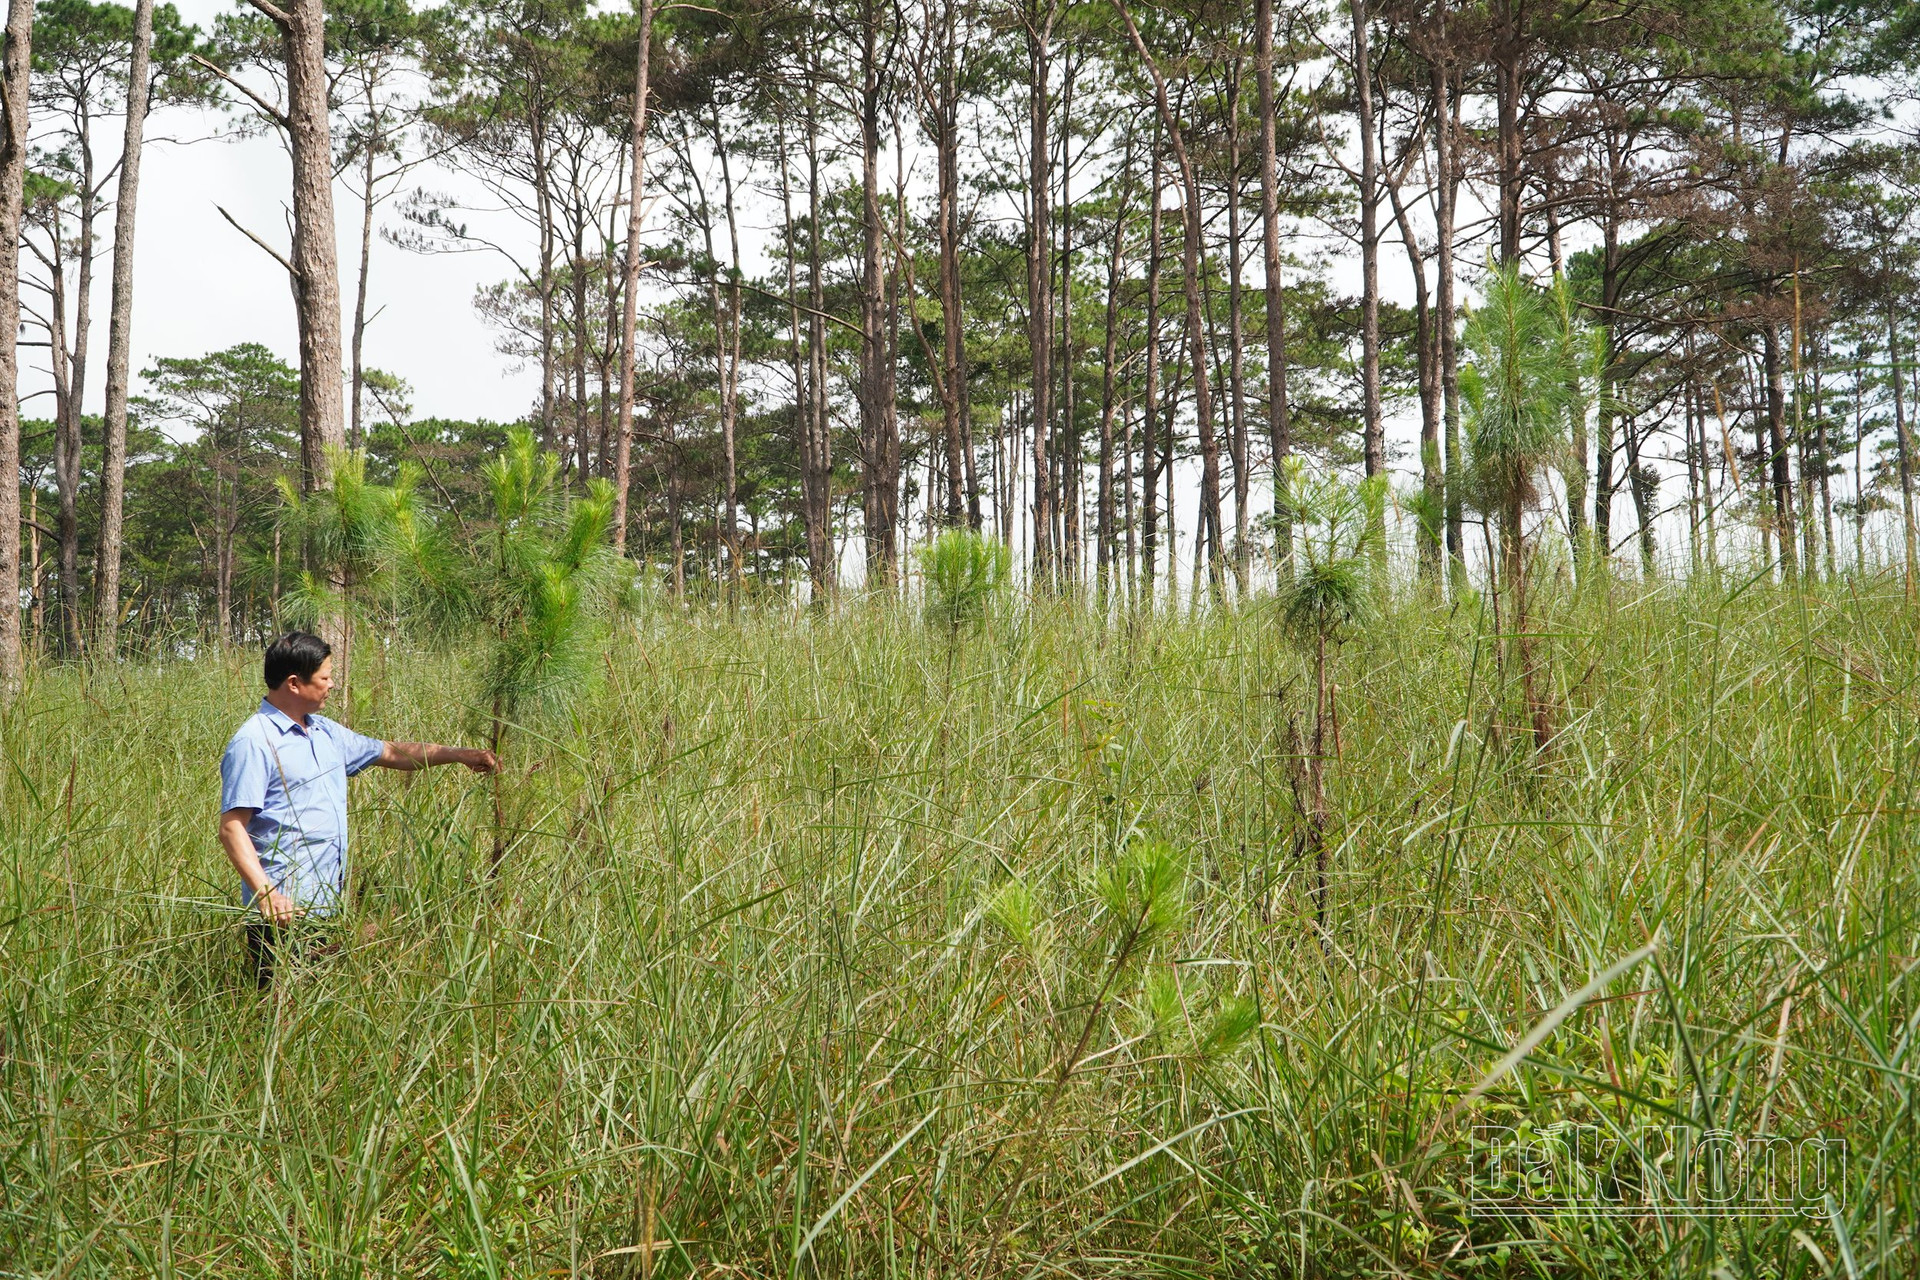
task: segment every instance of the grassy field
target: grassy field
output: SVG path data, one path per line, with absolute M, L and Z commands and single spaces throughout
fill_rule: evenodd
M 1485 618 L 1406 602 L 1343 649 L 1323 898 L 1298 791 L 1310 679 L 1266 612 L 1110 623 L 1050 606 L 1001 617 L 953 651 L 911 613 L 852 605 L 832 620 L 644 614 L 607 653 L 605 682 L 563 722 L 519 734 L 504 797 L 514 836 L 496 881 L 487 784 L 456 770 L 356 782 L 356 905 L 344 952 L 263 996 L 243 977 L 232 878 L 213 839 L 220 747 L 259 698 L 255 653 L 109 671 L 43 670 L 0 724 L 0 1272 L 7 1275 L 424 1276 L 1912 1276 L 1920 1266 L 1920 1006 L 1914 972 L 1920 949 L 1920 643 L 1897 586 L 1857 583 L 1820 590 L 1632 588 L 1547 611 L 1556 739 L 1536 756 Z M 355 726 L 383 736 L 445 739 L 474 730 L 455 658 L 363 650 Z M 1566 1120 L 1617 1140 L 1614 1182 L 1584 1186 L 1581 1208 L 1520 1200 L 1479 1125 L 1535 1130 Z M 1784 1218 L 1714 1212 L 1714 1195 L 1752 1207 L 1751 1157 L 1711 1164 L 1708 1131 L 1828 1142 L 1829 1178 Z

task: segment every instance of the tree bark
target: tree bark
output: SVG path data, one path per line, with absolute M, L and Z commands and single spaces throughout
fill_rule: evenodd
M 1601 339 L 1598 406 L 1595 423 L 1595 463 L 1593 491 L 1592 564 L 1603 569 L 1612 557 L 1611 510 L 1613 493 L 1614 411 L 1615 398 L 1613 394 L 1616 320 L 1620 270 L 1617 223 L 1609 217 L 1603 230 L 1600 323 Z
M 372 222 L 376 203 L 374 191 L 380 137 L 373 79 L 370 75 L 365 85 L 369 130 L 362 159 L 362 220 L 351 348 L 349 448 L 357 450 L 363 447 L 364 335 L 367 321 L 366 308 L 370 268 Z
M 1911 602 L 1920 583 L 1920 547 L 1916 532 L 1913 449 L 1907 422 L 1904 389 L 1905 374 L 1901 366 L 1898 326 L 1894 309 L 1889 303 L 1887 314 L 1890 371 L 1892 376 L 1898 470 L 1902 501 L 1906 592 Z
M 738 471 L 737 460 L 738 392 L 742 337 L 741 296 L 741 262 L 736 199 L 726 143 L 716 105 L 713 109 L 715 145 L 723 180 L 723 207 L 730 237 L 730 269 L 725 358 L 721 371 L 722 391 L 721 416 L 724 469 L 724 536 L 729 562 L 730 584 L 737 589 L 742 579 L 741 550 L 738 529 Z
M 586 233 L 591 218 L 585 206 L 587 198 L 580 186 L 578 166 L 569 165 L 568 217 L 571 223 L 570 300 L 572 307 L 570 357 L 573 379 L 572 409 L 573 435 L 571 450 L 579 484 L 584 487 L 591 472 L 591 440 L 588 387 L 589 308 Z
M 1587 480 L 1586 461 L 1589 445 L 1584 400 L 1578 393 L 1578 377 L 1570 371 L 1568 378 L 1571 458 L 1564 470 L 1569 541 L 1576 581 L 1582 580 L 1590 561 L 1589 550 L 1590 535 L 1587 524 Z M 1553 270 L 1557 290 L 1569 291 L 1558 208 L 1552 189 L 1544 184 L 1543 196 Z M 1612 219 L 1618 215 L 1619 201 L 1609 198 L 1604 216 Z M 1570 326 L 1577 315 L 1577 304 L 1568 299 L 1566 320 Z M 1610 189 L 1619 190 L 1617 181 Z M 1691 440 L 1690 424 L 1687 438 Z
M 543 89 L 535 70 L 528 118 L 538 240 L 538 258 L 536 284 L 541 312 L 539 337 L 541 369 L 541 447 L 550 451 L 558 451 L 556 419 L 556 332 L 554 294 L 555 219 Z
M 86 639 L 80 575 L 78 498 L 82 478 L 84 402 L 90 347 L 95 228 L 98 212 L 90 122 L 83 110 L 78 147 L 81 167 L 78 195 L 79 207 L 77 243 L 78 266 L 74 305 L 74 325 L 64 393 L 58 397 L 56 452 L 58 563 L 64 642 L 70 655 L 83 655 Z M 64 300 L 55 302 L 55 311 L 64 315 Z
M 1114 551 L 1114 432 L 1118 351 L 1120 283 L 1123 277 L 1125 236 L 1132 169 L 1132 136 L 1130 132 L 1120 172 L 1120 185 L 1112 231 L 1103 337 L 1101 416 L 1100 422 L 1096 522 L 1096 584 L 1098 603 L 1104 611 L 1110 589 Z
M 811 532 L 812 526 L 810 482 L 811 419 L 810 415 L 811 393 L 807 381 L 807 362 L 803 355 L 799 294 L 798 229 L 794 219 L 785 119 L 775 116 L 775 141 L 782 211 L 789 320 L 788 359 L 793 385 L 793 412 L 792 425 L 796 456 L 799 462 L 803 527 L 807 534 L 809 567 L 812 560 Z M 810 603 L 817 607 L 824 599 L 816 588 Z
M 1430 523 L 1443 501 L 1444 488 L 1440 471 L 1440 425 L 1442 401 L 1438 336 L 1426 278 L 1424 253 L 1395 179 L 1389 176 L 1388 189 L 1413 282 L 1416 319 L 1415 339 L 1418 393 L 1421 407 L 1420 446 L 1423 503 L 1427 504 L 1416 534 L 1419 568 L 1422 580 L 1432 589 L 1439 587 L 1441 565 L 1441 530 Z
M 1118 5 L 1131 39 L 1154 84 L 1156 103 L 1183 182 L 1183 278 L 1193 390 L 1202 457 L 1200 527 L 1216 530 L 1216 536 L 1209 548 L 1208 569 L 1210 586 L 1217 598 L 1223 588 L 1223 572 L 1217 534 L 1222 524 L 1219 455 L 1208 374 L 1206 333 L 1200 290 L 1202 239 L 1200 193 L 1196 170 L 1185 145 L 1183 133 L 1173 113 L 1166 82 L 1123 2 Z
M 1362 270 L 1363 444 L 1365 475 L 1374 476 L 1384 472 L 1384 426 L 1382 418 L 1380 352 L 1378 235 L 1378 158 L 1375 131 L 1367 0 L 1350 0 L 1361 165 L 1359 175 L 1359 203 Z M 1384 538 L 1376 538 L 1375 545 L 1384 554 Z
M 629 124 L 630 136 L 628 211 L 622 285 L 619 411 L 614 474 L 613 544 L 617 555 L 625 553 L 630 483 L 634 410 L 637 324 L 637 301 L 642 249 L 641 242 L 645 165 L 645 137 L 648 109 L 651 32 L 655 0 L 640 0 L 635 73 L 635 87 Z
M 1141 549 L 1146 600 L 1151 603 L 1154 597 L 1158 543 L 1158 453 L 1156 447 L 1156 430 L 1159 407 L 1160 343 L 1160 278 L 1162 265 L 1163 181 L 1159 132 L 1157 128 L 1152 146 L 1146 314 L 1146 341 L 1143 403 L 1141 480 L 1142 484 Z
M 1229 374 L 1231 429 L 1230 448 L 1234 471 L 1232 483 L 1235 512 L 1235 535 L 1232 561 L 1237 595 L 1244 599 L 1249 589 L 1251 542 L 1248 536 L 1248 511 L 1250 496 L 1250 453 L 1245 397 L 1243 265 L 1241 217 L 1241 154 L 1239 112 L 1242 65 L 1237 57 L 1230 66 L 1226 99 L 1228 119 L 1228 171 L 1227 176 L 1229 284 Z
M 831 439 L 826 388 L 826 353 L 825 300 L 820 237 L 821 197 L 816 65 L 808 86 L 806 112 L 809 197 L 808 216 L 808 394 L 807 429 L 810 446 L 803 456 L 803 482 L 806 510 L 805 520 L 812 591 L 816 604 L 823 607 L 837 579 L 831 532 Z
M 73 654 L 79 651 L 77 498 L 81 463 L 80 416 L 76 408 L 73 378 L 74 360 L 65 325 L 67 306 L 65 243 L 57 215 L 49 224 L 51 246 L 47 257 L 49 302 L 46 326 L 55 404 L 52 467 L 56 487 L 55 548 L 55 623 L 61 647 Z M 45 638 L 36 613 L 36 645 Z M 82 237 L 81 246 L 91 242 Z
M 946 470 L 946 524 L 958 528 L 964 516 L 970 528 L 979 528 L 980 518 L 977 486 L 966 484 L 967 418 L 966 372 L 959 239 L 959 138 L 956 36 L 957 4 L 950 3 L 943 7 L 938 99 L 935 105 L 937 186 L 938 284 L 943 327 L 941 392 Z
M 1074 372 L 1076 363 L 1071 323 L 1072 307 L 1072 218 L 1071 180 L 1072 102 L 1078 62 L 1069 46 L 1063 78 L 1062 112 L 1058 134 L 1061 182 L 1058 309 L 1059 353 L 1059 428 L 1061 447 L 1055 451 L 1054 469 L 1058 477 L 1058 521 L 1059 579 L 1063 590 L 1076 589 L 1079 581 L 1081 525 L 1080 469 L 1081 449 L 1075 410 Z
M 1777 328 L 1770 319 L 1762 325 L 1763 356 L 1766 379 L 1768 447 L 1772 487 L 1775 530 L 1783 576 L 1790 581 L 1799 575 L 1795 517 L 1785 417 L 1785 372 Z
M 264 0 L 250 1 L 281 30 L 286 68 L 287 112 L 285 122 L 292 165 L 293 253 L 300 353 L 300 416 L 304 489 L 309 493 L 325 484 L 329 476 L 328 449 L 345 448 L 341 337 L 341 314 L 332 187 L 333 177 L 324 35 L 325 19 L 323 0 L 294 0 L 283 10 Z
M 116 201 L 105 400 L 102 476 L 102 523 L 96 555 L 96 644 L 99 653 L 110 661 L 117 653 L 130 372 L 130 336 L 137 198 L 149 93 L 149 68 L 153 21 L 153 0 L 136 0 L 124 135 Z
M 1033 569 L 1036 589 L 1045 590 L 1053 588 L 1054 562 L 1048 434 L 1052 413 L 1052 355 L 1049 112 L 1048 88 L 1051 33 L 1056 14 L 1056 4 L 1030 5 L 1027 16 L 1029 76 L 1028 126 L 1029 132 L 1027 296 L 1033 411 Z
M 12 698 L 23 677 L 20 619 L 20 550 L 18 366 L 16 338 L 19 325 L 19 284 L 18 247 L 23 209 L 23 190 L 28 144 L 28 112 L 33 0 L 9 0 L 0 89 L 0 235 L 0 368 L 0 699 Z
M 1521 234 L 1522 163 L 1523 159 L 1519 121 L 1522 68 L 1521 16 L 1518 10 L 1525 0 L 1498 0 L 1492 49 L 1496 86 L 1499 264 L 1508 265 L 1519 258 Z
M 1280 234 L 1279 191 L 1274 63 L 1275 58 L 1273 0 L 1257 0 L 1256 24 L 1258 109 L 1261 123 L 1261 187 L 1268 372 L 1268 433 L 1274 471 L 1273 496 L 1277 570 L 1284 576 L 1290 567 L 1292 548 L 1292 525 L 1284 464 L 1292 449 L 1288 396 L 1284 296 Z
M 1459 372 L 1456 347 L 1455 240 L 1457 181 L 1454 154 L 1458 106 L 1452 91 L 1451 67 L 1437 56 L 1432 68 L 1435 117 L 1436 245 L 1436 304 L 1441 386 L 1442 391 L 1446 543 L 1452 576 L 1464 582 L 1466 566 L 1464 550 L 1464 489 L 1461 457 Z M 1445 3 L 1437 5 L 1437 48 L 1447 49 Z
M 1656 492 L 1654 484 L 1640 461 L 1641 433 L 1630 419 L 1624 432 L 1629 464 L 1629 490 L 1634 504 L 1637 523 L 1636 534 L 1639 547 L 1643 580 L 1652 581 L 1658 574 L 1657 549 L 1653 527 Z
M 882 67 L 879 50 L 881 7 L 872 0 L 863 5 L 860 110 L 864 247 L 861 286 L 861 349 L 860 408 L 867 578 L 867 589 L 892 589 L 897 570 L 898 441 L 888 437 L 892 420 L 882 251 L 885 232 L 878 188 Z

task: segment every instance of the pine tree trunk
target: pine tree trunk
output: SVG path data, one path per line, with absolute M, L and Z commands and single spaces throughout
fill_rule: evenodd
M 1274 471 L 1273 494 L 1277 568 L 1283 577 L 1288 573 L 1292 551 L 1292 522 L 1283 464 L 1291 451 L 1291 429 L 1288 400 L 1285 314 L 1280 237 L 1279 190 L 1274 62 L 1275 57 L 1273 0 L 1257 0 L 1256 20 L 1258 109 L 1261 125 L 1260 160 L 1268 372 L 1268 433 Z
M 80 570 L 78 497 L 82 479 L 84 402 L 90 345 L 95 228 L 98 213 L 90 121 L 83 115 L 77 149 L 81 160 L 77 238 L 78 265 L 74 304 L 74 325 L 67 371 L 67 386 L 61 401 L 56 434 L 56 478 L 58 494 L 58 565 L 64 640 L 69 655 L 84 655 L 86 640 Z M 56 309 L 64 309 L 64 300 L 56 303 Z
M 1785 370 L 1776 326 L 1770 321 L 1762 325 L 1763 355 L 1767 401 L 1767 440 L 1772 486 L 1775 532 L 1783 576 L 1790 581 L 1798 576 L 1797 537 L 1785 417 Z
M 588 365 L 589 308 L 586 248 L 587 218 L 582 208 L 586 197 L 578 188 L 576 177 L 569 201 L 572 238 L 570 265 L 570 299 L 572 306 L 570 357 L 573 379 L 573 429 L 571 450 L 562 452 L 572 456 L 579 484 L 584 487 L 591 473 L 590 450 L 590 424 L 588 394 Z
M 827 348 L 823 267 L 820 229 L 822 217 L 817 92 L 817 66 L 812 67 L 807 90 L 806 113 L 809 198 L 808 213 L 808 358 L 809 362 L 807 427 L 812 445 L 804 456 L 806 532 L 813 599 L 824 606 L 838 575 L 833 553 L 831 518 L 831 439 L 826 390 Z
M 1032 4 L 1027 11 L 1028 83 L 1028 218 L 1027 291 L 1033 423 L 1033 567 L 1035 588 L 1042 591 L 1053 587 L 1052 516 L 1048 434 L 1052 415 L 1052 355 L 1049 112 L 1048 86 L 1050 62 L 1050 44 L 1055 6 Z
M 1503 267 L 1517 261 L 1520 255 L 1523 150 L 1519 119 L 1521 88 L 1521 40 L 1520 29 L 1522 0 L 1498 0 L 1492 46 L 1496 95 L 1499 261 Z
M 528 131 L 532 163 L 535 213 L 538 227 L 538 259 L 535 285 L 540 304 L 539 338 L 541 374 L 541 447 L 558 453 L 557 427 L 555 282 L 554 263 L 556 234 L 545 110 L 539 98 L 543 88 L 537 82 L 529 87 L 531 102 Z
M 1437 61 L 1431 71 L 1435 106 L 1436 304 L 1443 419 L 1443 466 L 1446 543 L 1451 578 L 1465 582 L 1463 466 L 1461 456 L 1459 373 L 1456 342 L 1455 265 L 1455 234 L 1457 181 L 1453 148 L 1458 122 L 1449 66 Z M 1438 49 L 1448 48 L 1445 28 L 1446 10 L 1444 2 L 1437 5 Z
M 671 566 L 670 582 L 671 594 L 676 603 L 685 601 L 685 549 L 680 472 L 680 461 L 674 420 L 669 416 L 661 421 L 661 448 L 665 461 L 665 495 L 668 519 Z
M 1426 279 L 1424 255 L 1396 182 L 1389 177 L 1388 188 L 1401 239 L 1407 253 L 1414 291 L 1416 326 L 1415 333 L 1416 373 L 1421 411 L 1420 441 L 1422 494 L 1425 510 L 1416 531 L 1419 572 L 1430 591 L 1439 587 L 1441 563 L 1440 529 L 1429 522 L 1443 500 L 1439 445 L 1441 406 L 1439 343 Z
M 722 440 L 724 467 L 724 537 L 728 551 L 730 584 L 737 589 L 742 579 L 742 553 L 738 528 L 738 477 L 737 440 L 742 333 L 741 298 L 741 260 L 736 199 L 726 145 L 716 107 L 714 112 L 715 144 L 723 179 L 723 208 L 729 229 L 731 262 L 726 334 L 727 350 L 722 375 Z
M 1822 345 L 1817 335 L 1813 346 L 1812 401 L 1815 414 L 1815 447 L 1818 463 L 1818 485 L 1820 497 L 1822 540 L 1825 554 L 1826 573 L 1831 578 L 1838 575 L 1838 557 L 1831 490 L 1832 444 L 1823 385 Z
M 613 546 L 617 555 L 625 552 L 628 517 L 634 411 L 638 289 L 641 264 L 641 243 L 645 166 L 645 144 L 649 90 L 650 46 L 655 0 L 640 0 L 633 102 L 629 124 L 630 130 L 628 213 L 623 266 L 621 327 L 619 351 L 620 367 L 619 412 L 614 470 Z
M 1563 470 L 1569 543 L 1576 581 L 1583 581 L 1589 562 L 1588 552 L 1586 459 L 1588 450 L 1588 429 L 1577 374 L 1570 371 L 1566 380 L 1569 394 L 1568 414 L 1572 454 Z M 1545 213 L 1553 271 L 1557 288 L 1567 288 L 1567 273 L 1557 204 L 1550 186 L 1545 199 Z M 1618 201 L 1607 202 L 1607 217 L 1616 216 Z M 1616 184 L 1611 189 L 1617 190 L 1621 175 L 1616 175 Z M 1691 427 L 1689 422 L 1687 439 L 1691 440 Z
M 374 190 L 380 136 L 372 79 L 370 75 L 365 86 L 370 135 L 365 142 L 362 160 L 361 228 L 355 304 L 351 344 L 351 360 L 348 447 L 354 450 L 362 449 L 364 440 L 363 409 L 364 375 L 363 357 L 373 218 L 376 204 Z
M 102 475 L 102 525 L 96 555 L 96 644 L 101 655 L 111 661 L 118 647 L 130 364 L 130 336 L 137 198 L 149 93 L 149 68 L 154 0 L 136 0 L 123 147 L 116 200 L 106 381 Z
M 1075 357 L 1072 328 L 1072 215 L 1070 146 L 1073 135 L 1072 100 L 1078 63 L 1070 48 L 1065 63 L 1061 116 L 1058 132 L 1061 199 L 1058 278 L 1059 386 L 1059 416 L 1061 447 L 1055 451 L 1055 471 L 1058 476 L 1058 517 L 1059 578 L 1063 590 L 1076 589 L 1079 581 L 1081 524 L 1081 501 L 1079 489 L 1081 453 L 1075 410 Z
M 77 654 L 79 635 L 77 498 L 80 476 L 80 420 L 73 387 L 73 354 L 65 327 L 67 304 L 65 242 L 56 227 L 52 233 L 48 275 L 49 302 L 46 327 L 55 405 L 52 467 L 56 488 L 55 575 L 55 626 L 60 634 L 59 645 L 68 652 Z
M 1641 434 L 1630 420 L 1623 431 L 1629 462 L 1629 491 L 1635 506 L 1637 533 L 1643 578 L 1650 581 L 1658 575 L 1657 550 L 1653 526 L 1655 493 L 1653 483 L 1640 461 Z
M 868 590 L 890 590 L 895 582 L 897 551 L 895 521 L 898 497 L 897 480 L 888 464 L 891 451 L 886 436 L 889 419 L 886 382 L 885 281 L 882 264 L 884 233 L 878 186 L 879 124 L 881 76 L 879 45 L 881 9 L 873 0 L 863 6 L 860 104 L 862 211 L 864 242 L 861 284 L 861 344 L 860 409 L 867 580 Z
M 1603 230 L 1600 323 L 1601 343 L 1596 430 L 1591 563 L 1603 570 L 1610 560 L 1612 551 L 1611 518 L 1612 499 L 1615 486 L 1613 472 L 1615 398 L 1613 394 L 1616 314 L 1620 274 L 1617 224 L 1609 218 Z
M 788 358 L 794 390 L 793 411 L 794 445 L 800 468 L 802 518 L 807 539 L 810 573 L 813 559 L 812 534 L 812 462 L 811 391 L 801 333 L 801 309 L 799 301 L 798 229 L 794 220 L 790 172 L 787 159 L 789 153 L 784 118 L 775 117 L 775 141 L 783 222 L 788 308 Z M 824 597 L 816 583 L 809 602 L 815 609 L 824 604 Z
M 1515 641 L 1517 664 L 1520 668 L 1523 698 L 1537 750 L 1544 751 L 1553 737 L 1551 709 L 1539 691 L 1540 676 L 1536 669 L 1536 652 L 1531 633 L 1525 564 L 1521 485 L 1510 485 L 1500 510 L 1501 549 Z
M 958 94 L 955 77 L 952 25 L 956 6 L 949 4 L 945 10 L 940 96 L 937 106 L 938 134 L 936 138 L 939 293 L 943 329 L 941 398 L 947 475 L 945 522 L 957 528 L 964 517 L 970 527 L 978 529 L 980 520 L 977 486 L 965 484 L 967 395 L 959 237 Z
M 0 421 L 0 542 L 0 699 L 9 699 L 18 690 L 23 676 L 20 618 L 19 464 L 20 460 L 17 335 L 19 326 L 19 275 L 17 250 L 23 213 L 23 188 L 28 146 L 28 98 L 33 10 L 32 0 L 9 0 L 3 60 L 4 83 L 0 85 L 0 194 L 0 244 L 8 247 L 0 256 L 0 338 Z
M 28 488 L 27 526 L 29 531 L 29 554 L 26 592 L 32 602 L 30 615 L 31 633 L 24 645 L 37 660 L 43 656 L 45 622 L 43 593 L 41 584 L 42 568 L 38 505 L 39 487 L 35 485 Z
M 1384 473 L 1384 425 L 1382 417 L 1380 350 L 1378 236 L 1378 161 L 1375 128 L 1367 0 L 1350 0 L 1355 80 L 1361 159 L 1359 175 L 1359 204 L 1362 269 L 1363 450 L 1365 474 L 1370 477 Z M 1384 538 L 1376 536 L 1374 544 L 1384 556 Z
M 1151 604 L 1154 599 L 1158 543 L 1158 457 L 1156 435 L 1160 388 L 1160 280 L 1162 264 L 1163 184 L 1159 134 L 1156 128 L 1152 151 L 1147 278 L 1145 371 L 1144 375 L 1141 472 L 1142 484 L 1141 552 L 1143 562 L 1144 598 Z
M 1111 586 L 1115 521 L 1114 504 L 1114 431 L 1118 353 L 1120 284 L 1123 277 L 1125 236 L 1132 167 L 1132 137 L 1130 133 L 1120 173 L 1120 186 L 1112 229 L 1107 292 L 1103 332 L 1101 409 L 1099 441 L 1096 546 L 1096 582 L 1098 602 L 1104 612 Z
M 1173 113 L 1165 81 L 1123 3 L 1120 7 L 1135 49 L 1153 79 L 1158 112 L 1167 132 L 1181 178 L 1183 195 L 1183 278 L 1193 390 L 1202 459 L 1199 529 L 1211 528 L 1217 534 L 1209 548 L 1208 565 L 1209 585 L 1217 598 L 1225 587 L 1217 532 L 1221 527 L 1221 495 L 1219 453 L 1208 374 L 1208 352 L 1200 285 L 1202 250 L 1201 200 L 1197 172 L 1185 145 L 1183 131 Z
M 263 0 L 251 0 L 280 27 L 287 75 L 287 133 L 292 166 L 293 249 L 300 355 L 300 414 L 304 486 L 309 493 L 325 484 L 329 474 L 328 449 L 345 447 L 345 427 L 342 394 L 341 314 L 332 188 L 333 169 L 324 37 L 325 19 L 323 0 L 293 0 L 284 11 Z
M 1232 485 L 1235 508 L 1235 534 L 1232 560 L 1237 596 L 1245 598 L 1249 589 L 1251 541 L 1248 535 L 1248 510 L 1251 490 L 1249 437 L 1245 399 L 1243 262 L 1241 215 L 1241 158 L 1239 111 L 1242 66 L 1237 57 L 1231 65 L 1226 99 L 1228 106 L 1228 172 L 1227 179 L 1229 286 L 1229 375 L 1231 430 L 1230 449 L 1234 471 Z
M 1913 448 L 1907 421 L 1904 388 L 1905 375 L 1902 368 L 1898 326 L 1893 308 L 1889 305 L 1887 313 L 1890 370 L 1892 377 L 1898 472 L 1902 502 L 1902 518 L 1904 538 L 1906 592 L 1911 602 L 1920 588 L 1920 539 L 1917 535 L 1914 493 L 1914 469 Z

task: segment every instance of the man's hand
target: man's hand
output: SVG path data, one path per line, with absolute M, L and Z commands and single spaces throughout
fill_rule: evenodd
M 261 865 L 247 826 L 257 810 L 250 808 L 236 808 L 222 813 L 218 830 L 219 840 L 231 863 L 253 893 L 253 902 L 264 921 L 284 929 L 301 912 L 293 901 L 273 885 Z
M 254 903 L 265 921 L 279 928 L 288 927 L 299 913 L 298 908 L 290 899 L 276 888 L 271 888 L 263 895 L 256 896 Z
M 499 772 L 501 767 L 498 757 L 493 751 L 482 749 L 461 749 L 459 753 L 459 763 L 463 764 L 476 774 L 489 775 Z
M 430 743 L 389 741 L 380 757 L 373 764 L 401 771 L 412 771 L 428 767 L 460 764 L 479 774 L 485 775 L 500 772 L 500 763 L 494 752 L 482 749 L 459 748 Z

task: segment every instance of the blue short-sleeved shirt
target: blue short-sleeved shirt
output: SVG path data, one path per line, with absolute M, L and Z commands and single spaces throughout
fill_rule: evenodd
M 256 810 L 247 827 L 267 878 L 296 904 L 322 916 L 336 910 L 344 887 L 347 846 L 347 780 L 380 758 L 385 745 L 315 713 L 304 727 L 263 699 L 258 712 L 241 726 L 228 744 L 222 760 L 222 813 L 238 808 Z M 252 902 L 252 888 L 243 886 L 243 902 Z

